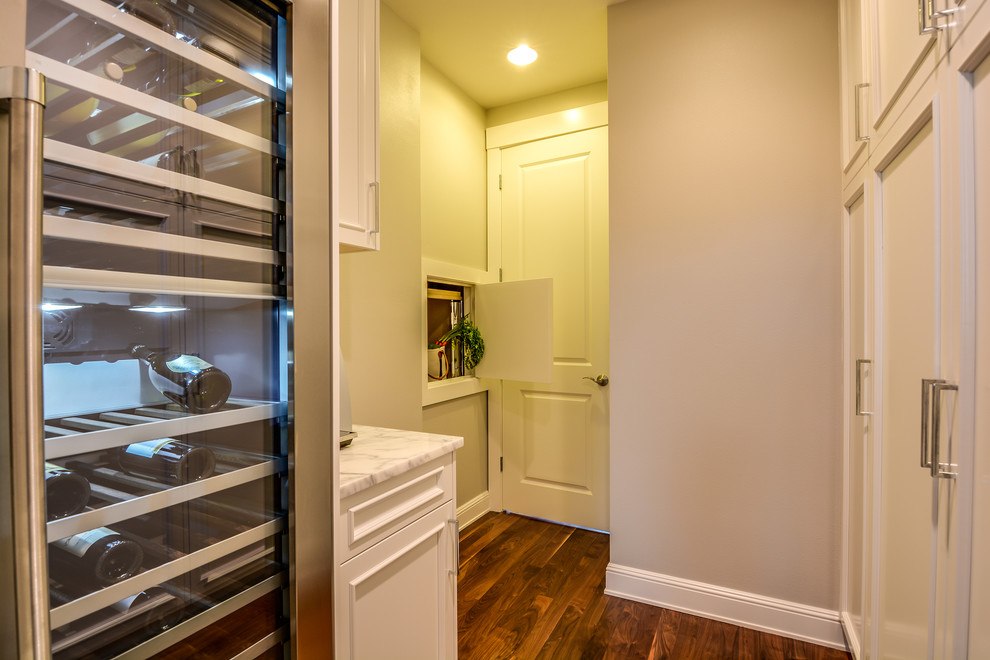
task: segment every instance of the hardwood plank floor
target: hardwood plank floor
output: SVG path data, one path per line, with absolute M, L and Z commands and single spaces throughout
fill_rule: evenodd
M 609 535 L 501 513 L 488 513 L 460 535 L 460 574 L 458 590 L 459 660 L 596 660 L 606 658 L 613 660 L 852 660 L 847 653 L 615 597 L 604 595 L 605 571 L 609 556 Z

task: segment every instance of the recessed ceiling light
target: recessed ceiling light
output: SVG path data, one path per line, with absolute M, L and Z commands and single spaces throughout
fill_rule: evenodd
M 507 56 L 508 60 L 514 64 L 521 66 L 528 65 L 537 59 L 537 52 L 524 44 L 510 51 Z

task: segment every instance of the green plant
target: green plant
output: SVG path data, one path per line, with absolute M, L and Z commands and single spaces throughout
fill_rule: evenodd
M 471 370 L 479 363 L 484 354 L 485 348 L 482 336 L 478 328 L 469 319 L 466 314 L 448 331 L 437 341 L 436 346 L 443 346 L 453 340 L 460 340 L 464 353 L 464 370 Z

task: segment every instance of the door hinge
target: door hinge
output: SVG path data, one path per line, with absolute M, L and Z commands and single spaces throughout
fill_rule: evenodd
M 500 173 L 498 176 L 498 189 L 501 190 L 502 190 L 502 176 Z
M 503 472 L 504 470 L 504 457 L 500 457 L 499 461 L 500 465 L 500 472 Z
M 499 269 L 499 282 L 503 282 L 503 272 L 501 266 Z

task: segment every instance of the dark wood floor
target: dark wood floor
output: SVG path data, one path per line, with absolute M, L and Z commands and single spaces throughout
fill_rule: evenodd
M 543 659 L 584 660 L 607 658 L 617 660 L 647 659 L 652 660 L 852 660 L 846 653 L 761 632 L 604 595 L 605 572 L 609 556 L 609 537 L 605 534 L 571 528 L 509 514 L 489 513 L 461 533 L 458 597 L 459 660 Z

